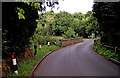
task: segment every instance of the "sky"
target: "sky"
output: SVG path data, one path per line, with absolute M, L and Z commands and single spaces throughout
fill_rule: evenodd
M 56 12 L 62 11 L 66 11 L 73 14 L 73 13 L 78 12 L 82 12 L 84 14 L 88 11 L 92 11 L 93 1 L 95 0 L 63 0 L 65 1 L 59 0 L 59 7 L 60 7 L 58 11 L 55 9 Z
M 54 9 L 53 9 L 55 13 L 57 13 L 61 11 L 65 11 L 71 13 L 72 14 L 76 12 L 80 12 L 84 14 L 86 14 L 87 11 L 92 11 L 93 3 L 94 0 L 66 0 L 62 1 L 64 0 L 59 0 L 59 5 L 55 5 L 56 8 Z M 46 11 L 50 11 L 51 8 L 47 7 L 46 10 Z M 58 8 L 59 6 L 59 10 L 57 10 L 57 6 Z

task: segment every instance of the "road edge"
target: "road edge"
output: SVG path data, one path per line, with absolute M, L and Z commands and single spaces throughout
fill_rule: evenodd
M 31 77 L 38 66 L 48 55 L 57 50 L 58 49 L 51 51 L 46 54 L 46 55 L 42 57 L 42 60 L 41 58 L 39 62 L 38 60 L 38 62 L 34 67 L 31 73 Z
M 118 65 L 120 65 L 120 61 L 117 60 L 109 57 L 107 56 L 105 56 L 105 58 L 114 63 Z
M 93 47 L 96 45 L 93 45 L 92 47 L 95 52 L 102 56 L 106 59 L 118 65 L 120 65 L 120 61 L 117 60 L 113 58 L 107 57 L 109 56 L 104 56 L 100 54 L 99 53 L 96 49 L 95 51 Z
M 44 56 L 39 60 L 41 61 L 37 61 L 39 62 L 34 66 L 34 68 L 32 69 L 31 76 L 33 76 L 34 72 L 38 66 L 39 64 L 40 66 L 40 64 L 46 57 L 54 52 L 55 52 L 61 49 L 66 48 L 73 45 L 77 44 L 79 43 L 74 43 L 76 44 L 68 45 L 69 46 L 59 48 L 49 52 Z M 81 43 L 81 42 L 80 41 L 80 43 Z
M 100 52 L 96 51 L 93 49 L 95 52 L 101 56 L 102 56 L 106 59 L 118 65 L 120 65 L 120 61 L 117 60 L 109 57 L 108 56 L 104 56 L 98 53 Z

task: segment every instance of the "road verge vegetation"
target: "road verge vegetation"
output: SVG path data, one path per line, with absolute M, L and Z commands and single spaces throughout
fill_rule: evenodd
M 97 53 L 103 56 L 108 57 L 114 59 L 118 61 L 120 61 L 120 59 L 119 52 L 117 50 L 116 53 L 114 49 L 112 49 L 108 48 L 100 44 L 100 41 L 99 40 L 95 42 L 93 48 L 96 52 L 99 52 Z
M 74 44 L 78 43 L 83 42 L 83 39 L 78 40 L 74 41 Z
M 19 62 L 18 65 L 18 75 L 17 75 L 13 73 L 12 73 L 10 69 L 8 71 L 10 72 L 8 73 L 5 75 L 4 74 L 5 77 L 14 76 L 31 76 L 31 72 L 36 64 L 40 61 L 43 57 L 44 56 L 51 51 L 56 50 L 59 48 L 64 47 L 71 45 L 72 45 L 72 44 L 66 45 L 68 44 L 62 45 L 62 44 L 60 41 L 59 43 L 57 42 L 56 44 L 48 46 L 49 45 L 42 45 L 42 47 L 40 50 L 38 43 L 37 46 L 37 53 L 35 57 L 34 54 L 34 47 L 33 46 L 29 47 L 29 50 L 27 47 L 26 51 L 27 50 L 24 58 L 23 61 Z M 77 43 L 82 42 L 84 41 L 81 39 L 79 40 L 75 40 L 73 44 Z
M 57 45 L 46 46 L 48 45 L 43 45 L 41 50 L 40 48 L 39 50 L 39 47 L 37 48 L 37 52 L 36 56 L 35 56 L 28 58 L 26 59 L 28 60 L 23 61 L 18 64 L 18 73 L 20 74 L 17 75 L 11 72 L 6 75 L 7 76 L 30 76 L 31 71 L 35 65 L 36 65 L 39 60 L 49 52 L 58 48 L 60 48 L 60 45 L 55 46 Z M 32 51 L 33 52 L 34 52 L 33 48 Z

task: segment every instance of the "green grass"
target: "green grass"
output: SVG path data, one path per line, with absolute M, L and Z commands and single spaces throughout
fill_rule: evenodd
M 96 38 L 82 38 L 85 39 L 98 39 Z
M 64 47 L 65 47 L 68 45 L 66 44 L 61 45 Z
M 83 41 L 82 39 L 81 39 L 79 40 L 75 40 L 74 43 L 84 42 Z
M 20 74 L 17 75 L 13 73 L 12 72 L 6 75 L 6 76 L 10 77 L 8 76 L 30 76 L 30 74 L 32 70 L 37 63 L 38 62 L 39 62 L 41 58 L 49 52 L 61 47 L 63 46 L 62 45 L 61 43 L 59 44 L 58 42 L 56 45 L 52 45 L 48 46 L 47 45 L 43 45 L 41 49 L 40 50 L 38 45 L 37 44 L 38 49 L 37 47 L 37 55 L 30 58 L 25 61 L 19 63 L 18 66 L 18 73 Z M 83 41 L 81 38 L 80 40 L 76 40 L 75 43 L 83 42 Z M 32 45 L 30 49 L 33 51 L 31 52 L 34 52 L 34 48 Z M 63 47 L 66 47 L 68 45 L 64 45 Z
M 9 76 L 30 76 L 30 74 L 33 68 L 41 58 L 49 52 L 58 48 L 60 48 L 60 46 L 51 45 L 51 46 L 44 45 L 44 47 L 43 45 L 41 51 L 38 47 L 37 50 L 37 55 L 33 57 L 32 57 L 26 61 L 19 63 L 18 68 L 18 73 L 20 74 L 17 75 L 13 73 L 10 73 L 6 75 Z

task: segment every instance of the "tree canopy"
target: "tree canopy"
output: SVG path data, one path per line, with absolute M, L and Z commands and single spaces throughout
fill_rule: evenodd
M 65 33 L 68 33 L 66 32 L 72 29 L 72 31 L 79 35 L 80 36 L 85 37 L 91 36 L 92 33 L 96 33 L 97 30 L 98 32 L 98 27 L 99 25 L 96 18 L 93 16 L 93 12 L 92 11 L 88 11 L 88 13 L 86 14 L 82 14 L 81 12 L 77 12 L 73 14 L 63 11 L 62 11 L 58 13 L 48 12 L 47 11 L 44 15 L 43 13 L 43 20 L 45 24 L 45 32 L 46 34 L 49 33 L 48 35 L 51 36 L 49 35 L 59 36 L 63 36 L 63 34 L 65 38 L 65 34 L 67 35 L 69 35 Z M 42 31 L 43 27 L 42 26 L 42 16 L 40 13 L 39 15 L 39 19 L 37 20 L 38 24 L 38 28 L 36 29 L 42 29 L 37 31 L 36 32 L 40 31 L 38 32 L 42 34 L 43 34 Z M 72 38 L 77 37 L 77 36 L 72 36 Z M 67 36 L 66 37 L 67 39 Z
M 93 7 L 94 16 L 96 17 L 100 25 L 100 31 L 104 32 L 103 33 L 102 37 L 101 42 L 108 45 L 116 47 L 120 47 L 120 31 L 119 27 L 120 23 L 120 9 L 119 11 L 120 6 L 120 2 L 96 2 Z
M 2 48 L 3 52 L 3 56 L 9 55 L 10 54 L 14 52 L 16 52 L 18 54 L 22 53 L 25 47 L 24 46 L 29 44 L 30 38 L 34 33 L 34 31 L 35 31 L 37 27 L 37 23 L 36 19 L 40 18 L 39 17 L 38 14 L 38 10 L 41 11 L 46 10 L 46 7 L 49 6 L 47 7 L 52 7 L 51 10 L 53 12 L 52 10 L 55 6 L 55 4 L 59 4 L 56 0 L 56 2 L 47 1 L 47 2 L 38 2 L 40 3 L 34 2 L 3 2 L 2 5 L 2 11 L 3 17 L 2 15 L 3 20 L 2 18 L 3 24 L 2 29 L 3 33 L 2 34 L 3 38 L 2 40 L 3 46 Z M 45 3 L 48 5 L 46 6 L 43 7 L 41 6 Z M 50 21 L 46 21 L 49 23 L 50 23 Z M 50 20 L 52 19 L 47 19 Z
M 3 54 L 8 52 L 12 52 L 11 53 L 15 51 L 17 52 L 21 50 L 19 49 L 22 49 L 23 46 L 29 43 L 29 37 L 32 36 L 34 31 L 37 26 L 36 24 L 37 24 L 36 20 L 38 17 L 37 12 L 37 8 L 35 8 L 32 6 L 30 6 L 22 2 L 17 3 L 15 2 L 10 2 L 12 3 L 6 2 L 1 4 L 4 6 L 2 7 L 3 17 L 2 15 L 3 25 L 2 27 L 3 31 L 3 52 L 4 50 Z M 8 51 L 5 51 L 6 50 Z
M 52 10 L 55 6 L 55 4 L 59 4 L 57 2 L 51 3 L 50 3 L 46 6 L 42 7 L 41 7 L 44 3 L 25 2 L 18 2 L 20 3 L 13 2 L 9 3 L 5 2 L 6 3 L 3 3 L 3 24 L 3 54 L 10 54 L 13 52 L 19 53 L 23 51 L 25 47 L 23 46 L 30 44 L 28 43 L 32 42 L 36 43 L 42 39 L 43 39 L 43 31 L 42 22 L 43 21 L 45 25 L 44 30 L 45 37 L 47 38 L 46 40 L 50 38 L 50 36 L 64 36 L 64 38 L 74 38 L 80 36 L 84 37 L 88 37 L 91 36 L 92 33 L 96 33 L 98 30 L 99 25 L 96 18 L 93 15 L 94 12 L 90 11 L 87 12 L 87 14 L 82 14 L 81 12 L 77 12 L 73 14 L 63 11 L 62 11 L 58 13 L 54 13 L 54 11 Z M 44 9 L 45 11 L 47 6 L 51 7 L 51 11 L 45 12 L 43 15 L 43 20 L 42 20 L 42 16 L 41 12 L 38 16 L 38 10 L 42 12 Z M 37 42 L 36 40 L 37 38 Z

